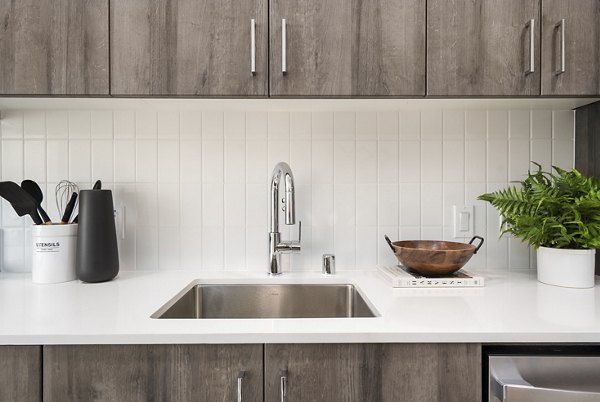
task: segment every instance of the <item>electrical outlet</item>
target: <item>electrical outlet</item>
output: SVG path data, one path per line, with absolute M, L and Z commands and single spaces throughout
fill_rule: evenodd
M 459 206 L 454 205 L 453 208 L 453 212 L 454 238 L 463 238 L 467 237 L 469 238 L 473 237 L 474 219 L 474 206 Z

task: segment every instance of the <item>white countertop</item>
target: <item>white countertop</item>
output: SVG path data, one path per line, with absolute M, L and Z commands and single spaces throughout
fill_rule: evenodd
M 533 275 L 484 273 L 487 285 L 482 288 L 442 289 L 393 289 L 374 271 L 340 273 L 331 278 L 325 278 L 317 273 L 286 273 L 276 279 L 257 273 L 192 271 L 144 272 L 121 272 L 115 281 L 99 284 L 85 284 L 77 281 L 51 285 L 32 284 L 30 274 L 0 274 L 0 344 L 85 344 L 180 343 L 273 343 L 422 342 L 600 342 L 600 287 L 580 290 L 561 288 L 538 283 Z M 374 318 L 269 319 L 187 319 L 151 319 L 151 315 L 194 279 L 209 283 L 350 283 L 358 287 L 381 315 Z

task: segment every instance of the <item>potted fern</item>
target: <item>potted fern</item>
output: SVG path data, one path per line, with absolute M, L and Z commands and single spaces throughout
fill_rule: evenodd
M 586 177 L 576 170 L 567 171 L 554 166 L 552 172 L 543 172 L 539 164 L 532 162 L 538 169 L 534 172 L 529 171 L 526 179 L 508 188 L 479 196 L 478 199 L 491 203 L 499 211 L 503 221 L 501 235 L 511 234 L 537 249 L 537 275 L 540 282 L 553 285 L 577 288 L 588 288 L 594 286 L 595 249 L 600 248 L 600 181 L 593 177 Z

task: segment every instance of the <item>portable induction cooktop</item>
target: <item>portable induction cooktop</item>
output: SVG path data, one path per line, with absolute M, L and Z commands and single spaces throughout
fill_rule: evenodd
M 383 278 L 392 284 L 392 287 L 399 288 L 415 287 L 422 288 L 448 288 L 471 287 L 480 287 L 484 286 L 484 277 L 472 274 L 466 270 L 462 269 L 451 274 L 443 276 L 429 277 L 424 276 L 402 265 L 396 265 L 394 266 L 378 266 L 377 268 Z

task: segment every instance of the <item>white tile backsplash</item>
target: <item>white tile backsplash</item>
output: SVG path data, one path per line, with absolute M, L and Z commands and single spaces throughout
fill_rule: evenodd
M 45 206 L 55 215 L 54 194 L 55 183 L 66 178 L 88 185 L 101 178 L 106 188 L 114 188 L 114 198 L 118 216 L 117 227 L 122 269 L 207 269 L 266 270 L 269 197 L 268 184 L 273 165 L 279 160 L 290 163 L 296 180 L 297 220 L 303 221 L 302 254 L 285 257 L 286 270 L 320 270 L 320 256 L 326 252 L 336 253 L 338 269 L 352 269 L 395 261 L 382 238 L 384 233 L 394 238 L 452 239 L 452 205 L 475 205 L 475 233 L 486 236 L 486 243 L 469 265 L 478 269 L 528 270 L 531 265 L 530 250 L 515 239 L 498 239 L 498 217 L 496 211 L 475 197 L 524 177 L 531 160 L 539 161 L 547 169 L 553 164 L 570 169 L 574 163 L 574 111 L 562 110 L 441 110 L 323 111 L 165 110 L 146 110 L 141 103 L 139 110 L 13 110 L 2 112 L 0 121 L 1 173 L 2 180 L 36 179 L 46 191 Z M 17 218 L 8 204 L 2 201 L 2 261 L 4 270 L 27 271 L 28 218 Z M 297 227 L 282 226 L 283 235 L 297 237 Z

